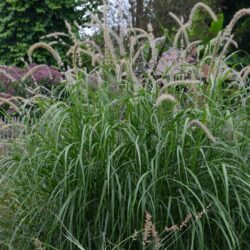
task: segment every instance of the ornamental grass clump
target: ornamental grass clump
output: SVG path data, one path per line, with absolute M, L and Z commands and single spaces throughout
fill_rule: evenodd
M 228 250 L 245 249 L 249 246 L 250 224 L 250 157 L 249 94 L 248 67 L 239 71 L 227 65 L 230 44 L 234 44 L 232 35 L 224 29 L 206 45 L 198 41 L 192 41 L 180 49 L 178 44 L 170 53 L 165 54 L 167 62 L 158 70 L 161 57 L 157 46 L 163 39 L 155 39 L 150 24 L 147 31 L 136 28 L 122 28 L 123 34 L 117 34 L 108 24 L 105 6 L 104 21 L 93 15 L 91 21 L 103 31 L 103 46 L 94 41 L 81 42 L 72 32 L 71 26 L 66 22 L 69 34 L 54 33 L 46 37 L 63 41 L 64 37 L 72 39 L 67 51 L 71 61 L 67 68 L 61 68 L 65 88 L 56 96 L 40 99 L 38 105 L 25 117 L 25 135 L 10 143 L 7 153 L 0 158 L 0 246 L 4 249 L 35 249 L 117 249 L 218 249 Z M 83 55 L 91 56 L 93 65 L 84 65 Z M 182 28 L 189 28 L 190 20 L 187 25 L 173 15 Z M 203 4 L 199 4 L 192 10 L 191 17 L 198 7 L 210 11 Z M 41 67 L 36 67 L 26 77 L 33 75 Z M 58 61 L 57 50 L 53 48 L 53 55 Z M 50 47 L 54 46 L 55 41 L 51 41 Z
M 226 107 L 224 99 L 228 92 L 222 88 L 211 95 L 207 86 L 201 86 L 206 102 L 205 109 L 199 109 L 186 101 L 178 90 L 172 90 L 179 101 L 179 108 L 173 116 L 173 106 L 163 101 L 160 106 L 154 106 L 158 95 L 145 89 L 135 93 L 130 83 L 123 83 L 120 95 L 111 95 L 109 85 L 106 81 L 99 89 L 93 90 L 80 82 L 65 89 L 67 99 L 43 101 L 44 114 L 34 125 L 30 133 L 13 145 L 13 150 L 0 160 L 1 181 L 2 187 L 0 195 L 1 212 L 6 211 L 0 219 L 1 229 L 5 236 L 1 241 L 2 245 L 16 249 L 20 246 L 33 250 L 33 239 L 39 239 L 44 245 L 60 249 L 123 249 L 143 249 L 143 235 L 139 233 L 136 240 L 132 238 L 135 230 L 143 231 L 146 210 L 153 216 L 155 228 L 150 235 L 153 244 L 163 250 L 170 245 L 178 249 L 191 249 L 213 247 L 220 245 L 220 249 L 243 249 L 248 244 L 249 226 L 249 182 L 250 178 L 249 165 L 249 147 L 250 143 L 249 118 L 244 107 L 231 96 Z M 190 213 L 195 217 L 199 211 L 204 211 L 210 203 L 209 212 L 190 223 L 180 231 L 165 231 L 166 225 L 173 225 Z M 233 134 L 229 142 L 227 127 Z M 192 125 L 199 126 L 196 130 L 191 129 Z

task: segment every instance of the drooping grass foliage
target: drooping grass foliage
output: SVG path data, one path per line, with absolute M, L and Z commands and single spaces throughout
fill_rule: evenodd
M 131 239 L 135 230 L 139 231 L 143 229 L 145 211 L 152 215 L 163 247 L 173 249 L 244 249 L 249 243 L 250 177 L 249 162 L 250 158 L 249 149 L 250 142 L 249 109 L 243 106 L 237 96 L 229 95 L 226 89 L 220 88 L 213 92 L 209 92 L 209 85 L 203 84 L 198 89 L 203 92 L 202 103 L 195 105 L 193 98 L 188 99 L 178 90 L 174 90 L 181 101 L 175 109 L 173 104 L 166 100 L 156 107 L 157 94 L 144 89 L 134 93 L 127 84 L 121 85 L 121 92 L 112 95 L 108 87 L 96 91 L 86 88 L 80 83 L 69 89 L 67 99 L 53 103 L 34 127 L 32 133 L 18 143 L 8 157 L 1 159 L 2 186 L 1 193 L 1 235 L 6 234 L 2 241 L 13 250 L 21 246 L 32 249 L 32 241 L 36 238 L 55 249 L 152 249 L 147 244 L 143 246 L 142 232 L 139 232 L 136 241 Z M 183 229 L 172 232 L 164 232 L 164 227 L 180 223 L 189 212 L 195 217 Z M 194 118 L 205 124 L 217 141 L 210 141 L 203 129 L 188 125 Z M 209 210 L 198 220 L 195 216 L 209 205 Z M 77 247 L 79 243 L 83 248 Z
M 105 45 L 104 50 L 92 41 L 80 42 L 74 39 L 74 34 L 70 33 L 74 43 L 68 52 L 72 57 L 72 66 L 64 74 L 67 85 L 58 97 L 50 97 L 36 103 L 36 107 L 26 119 L 27 132 L 10 145 L 8 153 L 0 158 L 0 247 L 8 249 L 182 249 L 247 249 L 250 243 L 250 135 L 249 67 L 244 68 L 241 72 L 227 65 L 229 45 L 235 44 L 231 35 L 233 27 L 242 14 L 248 14 L 248 9 L 236 15 L 230 27 L 223 31 L 205 46 L 198 41 L 188 42 L 180 51 L 172 50 L 164 55 L 168 63 L 160 67 L 157 43 L 162 39 L 154 39 L 149 25 L 149 33 L 136 29 L 128 29 L 125 37 L 120 34 L 119 38 L 107 27 L 106 18 L 103 25 L 98 18 L 93 16 L 94 21 L 103 29 Z M 93 69 L 89 72 L 81 67 L 81 53 L 92 55 Z M 181 22 L 175 45 L 179 46 L 181 37 L 192 24 L 191 18 L 187 24 Z M 214 14 L 203 4 L 197 4 L 191 12 L 190 19 L 197 8 L 206 9 L 214 20 Z M 60 57 L 56 51 L 42 43 L 42 47 L 52 51 L 56 60 L 61 62 Z M 194 45 L 197 53 L 194 58 L 190 50 Z M 41 45 L 35 44 L 29 52 L 30 58 L 33 50 Z M 127 38 L 129 46 L 124 46 Z

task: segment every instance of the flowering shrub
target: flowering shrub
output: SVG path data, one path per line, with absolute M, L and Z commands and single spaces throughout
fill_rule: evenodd
M 51 84 L 55 84 L 60 83 L 62 78 L 62 74 L 56 69 L 53 67 L 45 65 L 40 67 L 31 74 L 26 75 L 29 71 L 35 67 L 40 66 L 36 64 L 32 64 L 28 66 L 30 67 L 29 68 L 23 69 L 13 66 L 1 66 L 0 69 L 0 91 L 12 95 L 18 95 L 20 91 L 17 91 L 20 87 L 21 84 L 21 88 L 25 88 L 26 83 L 30 83 L 27 85 L 43 85 L 45 81 L 46 82 Z M 25 80 L 21 80 L 24 78 L 25 76 Z
M 25 70 L 19 68 L 14 66 L 1 66 L 0 69 L 0 88 L 1 92 L 4 92 L 9 94 L 14 95 L 15 91 L 15 89 L 13 89 L 12 83 L 15 82 L 17 82 L 21 80 L 22 76 L 25 72 Z
M 36 95 L 38 93 L 33 90 L 37 88 L 40 94 L 46 95 L 48 91 L 39 90 L 39 85 L 43 89 L 51 90 L 51 87 L 61 82 L 62 78 L 62 74 L 56 69 L 47 65 L 43 65 L 31 64 L 26 69 L 22 69 L 14 66 L 0 66 L 0 97 L 2 101 L 0 103 L 0 108 L 8 112 L 9 113 L 13 114 L 13 108 L 10 107 L 12 103 L 15 105 L 17 104 L 15 99 L 12 98 L 13 96 L 26 98 L 32 96 Z
M 34 72 L 34 73 L 32 76 L 33 81 L 40 82 L 42 82 L 46 80 L 50 82 L 51 84 L 55 84 L 60 83 L 62 78 L 62 74 L 56 69 L 53 67 L 49 66 L 45 66 Z M 35 64 L 31 64 L 29 68 L 29 70 L 38 65 Z M 27 69 L 26 74 L 28 71 Z

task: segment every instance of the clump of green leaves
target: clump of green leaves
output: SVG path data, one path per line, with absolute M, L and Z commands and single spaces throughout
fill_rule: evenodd
M 193 19 L 193 24 L 190 30 L 189 31 L 189 36 L 191 40 L 199 40 L 206 44 L 218 35 L 218 34 L 223 28 L 224 15 L 221 13 L 217 15 L 218 20 L 217 21 L 213 20 L 211 22 L 209 18 L 207 21 L 207 16 L 201 11 L 197 11 L 194 16 Z
M 83 82 L 68 88 L 65 100 L 40 103 L 40 110 L 46 110 L 42 118 L 37 121 L 30 134 L 17 143 L 7 156 L 1 159 L 2 188 L 0 196 L 1 214 L 5 213 L 0 219 L 1 228 L 6 237 L 1 240 L 4 245 L 14 248 L 25 245 L 25 249 L 33 249 L 33 238 L 37 238 L 47 246 L 62 249 L 106 248 L 111 249 L 142 249 L 142 237 L 140 233 L 136 241 L 131 240 L 135 230 L 142 231 L 146 210 L 153 216 L 163 249 L 173 243 L 176 249 L 214 248 L 219 244 L 221 249 L 241 249 L 248 245 L 249 225 L 249 182 L 250 178 L 249 165 L 249 146 L 250 138 L 249 117 L 237 96 L 233 94 L 229 97 L 226 90 L 219 88 L 211 92 L 209 86 L 203 85 L 198 89 L 204 93 L 202 99 L 197 99 L 191 94 L 185 99 L 186 93 L 174 88 L 170 92 L 180 101 L 177 109 L 172 102 L 163 102 L 156 107 L 157 91 L 141 90 L 136 94 L 128 82 L 121 85 L 119 94 L 110 94 L 108 83 L 98 90 L 92 90 Z M 211 205 L 209 211 L 203 218 L 191 221 L 183 231 L 171 232 L 164 231 L 165 227 L 182 221 L 189 212 L 194 215 L 206 208 Z M 210 141 L 202 129 L 188 125 L 194 118 L 204 123 L 216 139 L 216 144 Z
M 0 50 L 0 65 L 15 65 L 20 64 L 20 59 L 26 56 L 26 53 L 29 47 L 34 43 L 39 41 L 40 37 L 55 30 L 62 32 L 66 32 L 67 30 L 64 24 L 64 20 L 68 20 L 69 22 L 78 21 L 85 22 L 89 19 L 82 16 L 88 11 L 95 11 L 97 7 L 100 3 L 99 0 L 95 1 L 73 1 L 69 0 L 59 1 L 48 0 L 44 1 L 28 0 L 30 1 L 17 0 L 12 1 L 1 1 L 0 6 L 0 41 L 1 45 Z M 37 53 L 36 58 L 37 62 L 42 63 L 46 62 L 49 64 L 50 57 L 45 53 Z

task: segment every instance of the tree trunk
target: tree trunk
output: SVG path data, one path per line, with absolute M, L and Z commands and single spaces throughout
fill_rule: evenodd
M 136 0 L 136 27 L 143 28 L 143 16 L 144 12 L 143 14 L 144 1 L 142 0 Z

